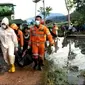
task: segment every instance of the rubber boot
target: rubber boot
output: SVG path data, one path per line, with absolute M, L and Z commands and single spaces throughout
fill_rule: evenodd
M 43 66 L 44 66 L 44 64 L 43 60 L 40 60 L 40 65 Z
M 38 70 L 42 71 L 40 70 L 42 70 L 42 66 L 44 66 L 43 61 L 42 59 L 39 59 L 38 68 Z
M 38 63 L 37 70 L 41 71 L 42 70 L 42 66 L 39 64 Z
M 15 72 L 15 66 L 16 65 L 12 64 L 10 70 L 9 68 L 9 72 L 13 72 L 11 73 Z
M 33 69 L 36 70 L 37 68 L 38 63 L 38 59 L 33 59 L 34 61 L 34 65 Z

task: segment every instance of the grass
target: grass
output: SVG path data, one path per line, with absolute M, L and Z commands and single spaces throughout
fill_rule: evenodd
M 59 68 L 57 68 L 54 70 L 52 69 L 53 65 L 53 61 L 47 61 L 46 59 L 45 63 L 45 67 L 43 72 L 42 81 L 42 85 L 68 85 L 68 81 L 67 78 L 68 80 L 66 73 L 63 69 Z

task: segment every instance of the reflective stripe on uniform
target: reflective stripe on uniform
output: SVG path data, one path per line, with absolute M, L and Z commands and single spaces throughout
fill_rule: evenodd
M 50 35 L 50 32 L 48 32 L 47 35 Z
M 33 54 L 34 56 L 38 56 L 38 54 Z
M 39 44 L 37 43 L 41 44 L 40 43 L 42 44 L 46 42 L 31 42 L 34 44 Z
M 32 36 L 39 36 L 44 37 L 44 34 L 32 34 Z

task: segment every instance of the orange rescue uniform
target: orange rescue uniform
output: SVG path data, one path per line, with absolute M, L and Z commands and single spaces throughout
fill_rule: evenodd
M 32 47 L 33 58 L 36 59 L 39 57 L 42 59 L 44 59 L 45 47 L 46 37 L 46 35 L 51 45 L 55 44 L 54 43 L 54 40 L 53 40 L 49 30 L 47 27 L 41 24 L 40 24 L 38 28 L 35 26 L 30 29 L 30 41 L 29 41 Z
M 57 33 L 58 27 L 57 26 L 53 26 L 52 30 L 52 34 L 53 33 L 56 35 L 58 35 L 58 31 Z
M 23 33 L 18 27 L 16 24 L 12 24 L 10 27 L 15 30 L 15 32 L 17 36 L 18 42 L 20 45 L 20 47 L 23 47 L 24 43 Z
M 24 44 L 23 36 L 23 32 L 20 30 L 18 30 L 17 38 L 19 43 L 22 48 Z

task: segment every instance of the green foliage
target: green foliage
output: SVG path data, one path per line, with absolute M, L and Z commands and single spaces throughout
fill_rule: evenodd
M 49 29 L 52 29 L 52 26 L 48 26 Z
M 39 12 L 44 16 L 48 16 L 49 15 L 51 10 L 53 9 L 49 6 L 50 7 L 46 7 L 44 10 L 44 7 L 40 7 L 38 11 Z
M 76 11 L 75 12 L 71 14 L 72 22 L 74 22 L 80 25 L 81 25 L 85 23 L 85 0 L 74 0 L 73 4 L 74 2 L 76 9 Z
M 84 18 L 83 14 L 79 13 L 78 11 L 74 11 L 71 15 L 71 19 L 72 23 L 76 24 L 74 25 L 79 25 L 84 24 L 85 20 L 85 16 Z
M 71 10 L 72 9 L 74 5 L 73 0 L 65 0 L 65 2 L 67 10 Z
M 85 0 L 74 0 L 74 4 L 76 4 L 76 11 L 77 11 L 83 15 L 85 14 Z
M 49 6 L 50 7 L 46 7 L 46 16 L 48 16 L 49 15 L 51 10 L 53 9 Z
M 10 15 L 14 13 L 13 6 L 9 6 L 11 5 L 7 6 L 0 6 L 0 16 L 4 16 L 5 14 L 5 16 Z
M 74 0 L 74 4 L 76 4 L 76 10 L 81 12 L 84 13 L 85 11 L 85 0 Z
M 57 67 L 57 66 L 56 64 L 56 69 L 55 66 L 55 64 L 54 66 L 52 59 L 51 61 L 47 61 L 46 66 L 43 73 L 43 80 L 41 81 L 44 81 L 42 85 L 70 85 L 68 83 L 68 79 L 66 69 L 62 69 Z M 53 70 L 54 67 L 55 69 L 56 70 Z

